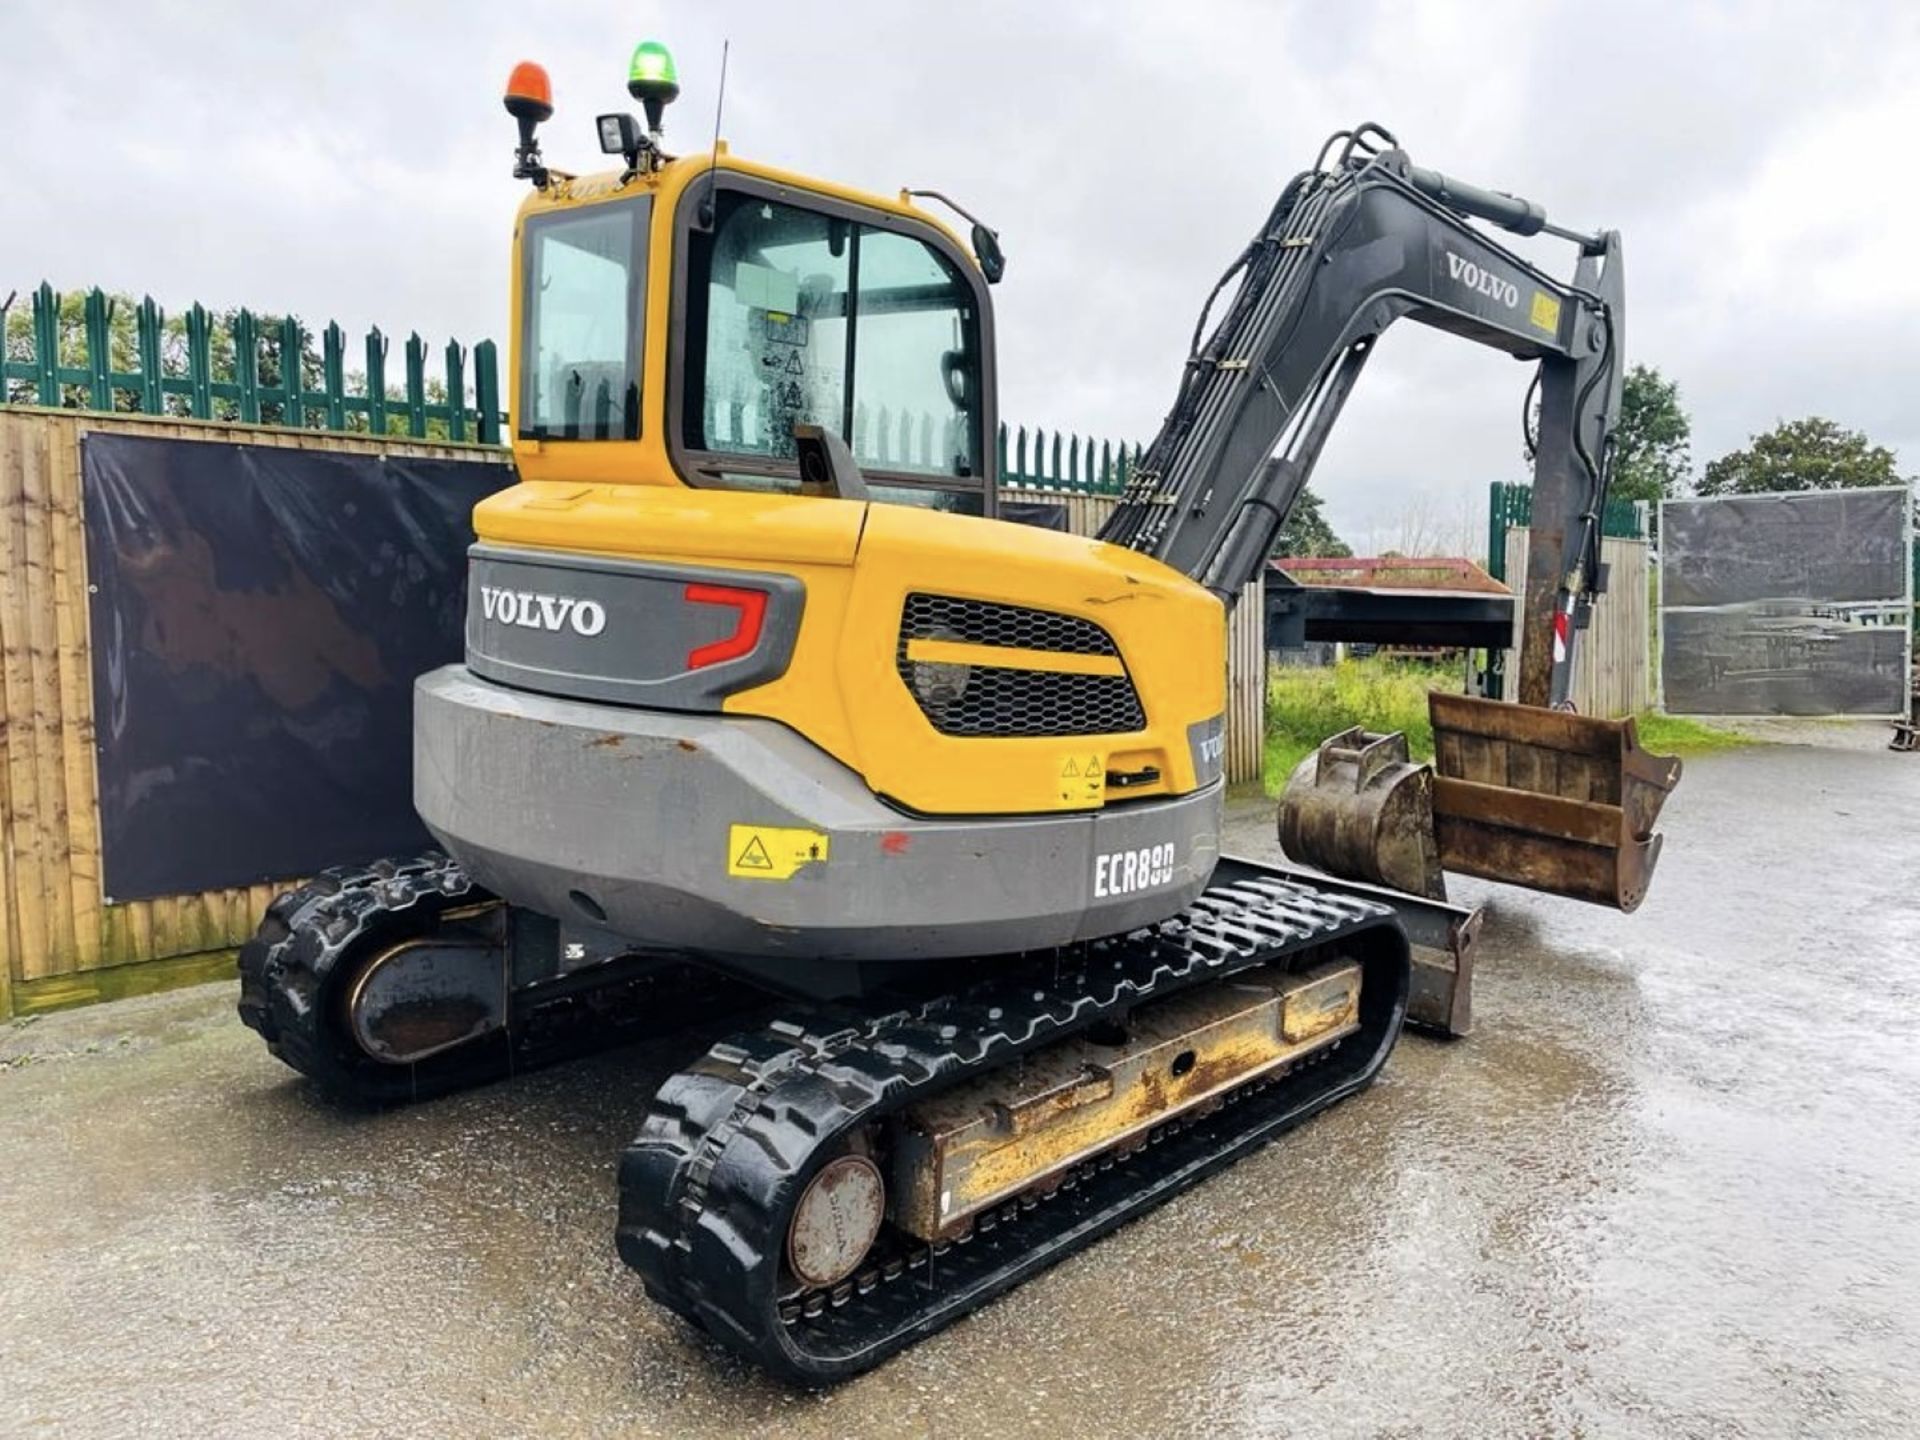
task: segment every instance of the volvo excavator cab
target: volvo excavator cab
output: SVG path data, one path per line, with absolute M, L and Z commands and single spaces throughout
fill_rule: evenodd
M 534 132 L 553 111 L 543 72 L 516 69 L 506 101 L 521 130 L 514 174 L 532 182 L 515 227 L 510 412 L 517 482 L 475 510 L 465 659 L 416 683 L 415 806 L 448 853 L 327 875 L 278 899 L 242 958 L 242 1014 L 289 1063 L 353 1099 L 410 1099 L 560 1056 L 673 964 L 692 961 L 782 995 L 766 1023 L 714 1046 L 661 1086 L 621 1164 L 619 1248 L 655 1298 L 779 1375 L 818 1384 L 864 1369 L 1372 1080 L 1421 994 L 1408 938 L 1458 943 L 1463 913 L 1409 894 L 1220 856 L 1225 607 L 1258 569 L 1378 331 L 1407 313 L 1543 364 L 1543 446 L 1566 504 L 1535 502 L 1548 613 L 1566 622 L 1586 602 L 1619 364 L 1618 237 L 1587 237 L 1574 284 L 1557 283 L 1495 246 L 1464 217 L 1538 212 L 1429 175 L 1368 127 L 1295 181 L 1227 278 L 1239 286 L 1215 328 L 1202 324 L 1173 409 L 1097 540 L 996 519 L 994 332 L 988 284 L 1005 264 L 993 232 L 976 223 L 970 248 L 909 195 L 873 196 L 714 152 L 672 158 L 659 131 L 678 81 L 664 49 L 637 49 L 628 82 L 648 121 L 605 114 L 596 129 L 618 168 L 582 178 L 547 167 Z M 1498 797 L 1576 773 L 1523 753 L 1547 715 L 1582 753 L 1579 806 L 1607 802 L 1607 757 L 1550 710 L 1503 707 L 1470 776 L 1477 816 L 1486 869 L 1540 847 L 1482 834 L 1508 820 Z M 1597 867 L 1593 816 L 1536 805 L 1519 819 Z M 1645 830 L 1658 803 L 1644 788 L 1614 808 Z M 1563 696 L 1571 636 L 1540 674 Z M 1444 860 L 1465 822 L 1429 815 Z
M 483 886 L 549 916 L 719 962 L 795 992 L 838 994 L 865 988 L 871 967 L 1082 942 L 1162 919 L 1201 891 L 1218 857 L 1224 611 L 1218 600 L 1145 555 L 995 520 L 993 310 L 980 264 L 944 225 L 906 201 L 856 193 L 717 153 L 672 160 L 650 149 L 622 174 L 582 179 L 550 171 L 523 203 L 516 241 L 512 432 L 519 484 L 476 510 L 466 664 L 425 678 L 418 692 L 416 802 L 427 823 Z M 564 826 L 527 823 L 529 783 Z

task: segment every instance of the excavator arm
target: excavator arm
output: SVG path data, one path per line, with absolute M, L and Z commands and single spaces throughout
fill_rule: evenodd
M 1330 139 L 1313 168 L 1294 178 L 1203 309 L 1172 411 L 1132 475 L 1100 538 L 1147 553 L 1189 576 L 1229 604 L 1260 571 L 1379 335 L 1406 317 L 1537 364 L 1539 400 L 1532 521 L 1525 580 L 1518 706 L 1438 693 L 1430 697 L 1435 765 L 1412 764 L 1405 739 L 1352 729 L 1328 740 L 1289 780 L 1279 830 L 1288 855 L 1338 875 L 1440 897 L 1447 869 L 1631 910 L 1643 899 L 1660 846 L 1651 826 L 1681 767 L 1639 749 L 1633 722 L 1556 713 L 1572 709 L 1575 643 L 1607 578 L 1599 553 L 1608 467 L 1621 400 L 1624 293 L 1619 234 L 1583 234 L 1551 225 L 1539 205 L 1415 166 L 1389 133 L 1368 123 Z M 1578 248 L 1571 280 L 1558 280 L 1495 241 L 1474 219 L 1518 235 L 1553 234 Z M 1231 287 L 1231 298 L 1209 332 L 1214 303 Z
M 1617 231 L 1585 235 L 1552 226 L 1533 202 L 1467 185 L 1411 163 L 1389 133 L 1370 123 L 1330 139 L 1317 165 L 1291 181 L 1260 230 L 1223 277 L 1201 318 L 1173 406 L 1100 537 L 1153 555 L 1231 601 L 1264 563 L 1376 341 L 1389 324 L 1407 317 L 1538 364 L 1540 406 L 1520 694 L 1523 704 L 1563 706 L 1570 696 L 1574 641 L 1606 579 L 1598 548 L 1611 435 L 1620 407 L 1623 307 L 1622 249 Z M 1521 235 L 1552 233 L 1579 247 L 1572 281 L 1558 280 L 1494 241 L 1469 216 Z M 1237 280 L 1237 289 L 1210 333 L 1204 333 L 1215 302 Z

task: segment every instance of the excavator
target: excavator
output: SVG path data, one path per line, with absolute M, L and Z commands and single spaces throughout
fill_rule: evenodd
M 688 963 L 756 987 L 766 1018 L 703 1050 L 660 1086 L 619 1166 L 618 1249 L 653 1298 L 783 1380 L 816 1387 L 864 1371 L 1371 1082 L 1419 997 L 1413 948 L 1437 910 L 1436 865 L 1620 907 L 1639 903 L 1656 849 L 1651 825 L 1679 767 L 1638 750 L 1631 725 L 1568 712 L 1577 636 L 1604 581 L 1598 534 L 1621 386 L 1623 289 L 1619 235 L 1557 228 L 1535 204 L 1422 169 L 1376 124 L 1338 133 L 1286 188 L 1203 310 L 1171 409 L 1095 539 L 998 519 L 993 303 L 1005 260 L 996 232 L 935 191 L 876 196 L 712 151 L 669 155 L 661 121 L 679 86 L 670 54 L 650 41 L 633 52 L 628 87 L 645 112 L 597 117 L 607 172 L 580 176 L 546 166 L 535 130 L 553 115 L 547 74 L 529 61 L 513 71 L 505 102 L 519 126 L 509 411 L 516 482 L 474 510 L 465 659 L 416 681 L 413 800 L 444 852 L 327 873 L 278 897 L 242 954 L 241 1015 L 285 1062 L 350 1103 L 406 1102 L 567 1055 Z M 1221 855 L 1227 608 L 1257 574 L 1380 333 L 1405 317 L 1535 365 L 1540 409 L 1519 703 L 1437 694 L 1438 773 L 1407 762 L 1403 739 L 1351 731 L 1324 746 L 1290 824 L 1293 867 Z M 1573 244 L 1573 278 L 1555 280 L 1473 222 Z M 919 200 L 972 222 L 966 242 Z

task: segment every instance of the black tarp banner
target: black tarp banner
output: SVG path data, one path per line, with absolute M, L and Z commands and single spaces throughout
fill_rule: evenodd
M 191 893 L 307 875 L 327 866 L 410 852 L 429 842 L 411 806 L 411 685 L 417 674 L 461 658 L 471 508 L 512 478 L 503 464 L 366 455 L 94 433 L 82 440 L 82 463 L 104 890 L 113 902 Z
M 1070 531 L 1068 508 L 1065 504 L 1047 502 L 1003 501 L 999 505 L 999 519 L 1063 533 Z

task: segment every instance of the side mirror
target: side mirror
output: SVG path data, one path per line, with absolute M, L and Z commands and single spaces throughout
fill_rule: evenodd
M 965 353 L 959 350 L 948 350 L 943 353 L 941 360 L 941 374 L 946 394 L 955 409 L 965 412 L 971 412 L 970 382 L 971 372 Z
M 982 272 L 989 284 L 997 284 L 1005 272 L 1005 259 L 996 232 L 979 223 L 974 223 L 971 232 L 971 243 Z
M 803 492 L 850 500 L 865 501 L 869 498 L 866 482 L 844 441 L 835 432 L 816 424 L 796 423 L 793 430 Z

